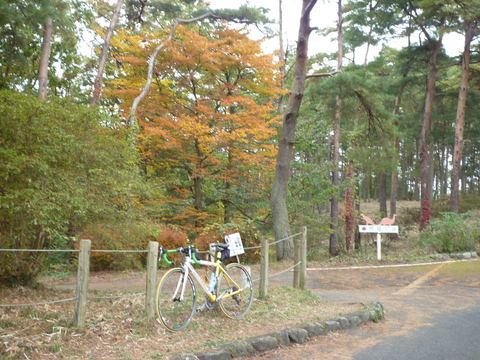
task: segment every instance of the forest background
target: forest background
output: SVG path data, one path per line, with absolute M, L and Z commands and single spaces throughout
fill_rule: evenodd
M 304 225 L 308 227 L 309 256 L 313 258 L 328 244 L 329 256 L 362 248 L 361 240 L 355 229 L 359 220 L 360 200 L 380 202 L 375 220 L 397 213 L 396 199 L 419 200 L 420 207 L 396 220 L 415 222 L 420 231 L 428 230 L 436 213 L 447 212 L 451 222 L 461 220 L 454 215 L 478 204 L 479 91 L 478 42 L 479 1 L 338 1 L 337 27 L 311 28 L 310 13 L 318 1 L 304 0 L 297 5 L 302 8 L 298 41 L 285 47 L 281 23 L 273 25 L 266 8 L 243 5 L 237 9 L 209 9 L 207 0 L 32 1 L 11 0 L 0 4 L 0 249 L 50 249 L 71 248 L 79 238 L 91 238 L 96 249 L 143 248 L 148 241 L 156 239 L 168 247 L 195 242 L 199 248 L 231 231 L 240 231 L 247 245 L 258 243 L 260 236 L 287 237 Z M 0 252 L 0 281 L 10 283 L 30 282 L 50 261 L 65 261 L 40 254 Z M 338 51 L 307 53 L 309 34 L 337 37 Z M 463 35 L 463 52 L 457 56 L 448 56 L 441 41 L 448 32 Z M 98 267 L 139 266 L 135 259 L 120 263 L 110 255 L 98 255 Z M 478 246 L 478 235 L 461 247 L 451 239 L 437 249 L 448 252 Z M 277 249 L 278 260 L 292 255 L 289 243 Z M 263 42 L 278 42 L 278 51 L 267 52 Z M 400 48 L 387 46 L 401 38 L 407 45 Z M 371 47 L 383 44 L 377 55 L 368 56 Z M 438 199 L 443 208 L 435 211 L 430 201 Z M 258 41 L 248 34 L 260 31 L 265 36 Z M 365 56 L 358 60 L 357 52 L 361 47 Z M 88 56 L 85 47 L 96 50 Z

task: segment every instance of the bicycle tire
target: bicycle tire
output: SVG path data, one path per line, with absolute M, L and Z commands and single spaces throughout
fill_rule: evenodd
M 253 298 L 253 287 L 250 275 L 247 269 L 239 264 L 234 263 L 227 265 L 225 270 L 235 283 L 239 285 L 242 289 L 242 291 L 235 295 L 222 298 L 218 301 L 221 309 L 226 316 L 233 319 L 242 317 L 249 311 Z M 227 277 L 222 275 L 219 280 L 217 291 L 217 293 L 220 297 L 224 292 L 237 291 L 237 287 L 228 280 Z
M 196 291 L 194 283 L 189 274 L 186 279 L 184 270 L 181 268 L 172 268 L 164 274 L 157 287 L 156 296 L 156 310 L 158 319 L 167 330 L 174 332 L 184 329 L 190 322 L 194 314 L 196 307 Z M 180 300 L 181 284 L 186 281 L 183 300 Z

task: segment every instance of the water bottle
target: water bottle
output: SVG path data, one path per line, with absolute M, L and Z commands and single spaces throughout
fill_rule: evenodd
M 210 292 L 214 293 L 215 288 L 216 284 L 217 281 L 215 272 L 212 272 L 210 278 L 208 288 L 210 291 Z

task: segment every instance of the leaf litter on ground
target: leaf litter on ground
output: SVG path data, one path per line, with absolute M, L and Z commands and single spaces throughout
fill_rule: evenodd
M 268 297 L 259 298 L 256 290 L 251 308 L 244 318 L 233 320 L 228 318 L 218 309 L 196 313 L 187 328 L 179 332 L 173 333 L 166 331 L 157 319 L 148 319 L 145 312 L 144 295 L 132 296 L 130 291 L 111 291 L 107 292 L 89 291 L 90 297 L 104 297 L 124 295 L 129 297 L 111 298 L 96 298 L 88 300 L 86 326 L 82 330 L 73 326 L 75 300 L 44 305 L 13 307 L 0 307 L 0 359 L 54 359 L 60 357 L 72 359 L 97 358 L 112 359 L 137 358 L 167 359 L 177 354 L 193 352 L 242 339 L 296 326 L 307 322 L 327 320 L 363 308 L 361 304 L 337 304 L 326 301 L 309 291 L 303 291 L 285 286 L 275 286 L 268 289 Z M 0 290 L 0 304 L 26 304 L 60 300 L 74 297 L 74 290 L 61 290 L 41 285 L 35 289 L 23 287 Z M 199 298 L 200 304 L 204 300 Z

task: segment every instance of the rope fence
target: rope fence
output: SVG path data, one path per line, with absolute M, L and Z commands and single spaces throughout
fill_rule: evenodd
M 91 299 L 109 299 L 124 298 L 133 297 L 135 296 L 146 295 L 146 292 L 141 292 L 143 293 L 136 293 L 127 295 L 109 296 L 89 296 L 86 298 Z
M 80 250 L 71 249 L 67 250 L 45 249 L 0 249 L 0 251 L 9 252 L 80 252 Z M 100 250 L 92 249 L 91 252 L 100 252 L 121 253 L 148 253 L 148 250 L 104 250 L 106 249 Z
M 79 249 L 0 249 L 0 251 L 11 252 L 49 252 L 53 253 L 70 252 L 76 252 L 80 253 L 78 260 L 77 282 L 76 291 L 76 297 L 51 301 L 25 304 L 0 304 L 0 308 L 13 307 L 39 306 L 67 302 L 76 300 L 75 317 L 74 321 L 76 326 L 81 327 L 85 326 L 86 303 L 87 299 L 108 299 L 123 298 L 146 295 L 145 305 L 147 316 L 154 317 L 155 312 L 154 307 L 155 302 L 154 298 L 156 283 L 158 251 L 158 242 L 150 242 L 147 250 L 101 250 L 91 249 L 91 240 L 81 240 Z M 90 264 L 90 252 L 133 253 L 148 253 L 147 260 L 147 291 L 133 294 L 113 296 L 87 296 Z M 303 231 L 282 239 L 269 243 L 267 239 L 262 240 L 262 244 L 258 246 L 247 247 L 243 250 L 261 249 L 260 278 L 251 280 L 255 282 L 260 281 L 260 285 L 259 292 L 261 297 L 267 296 L 268 279 L 298 268 L 300 270 L 294 270 L 294 275 L 293 286 L 299 288 L 306 289 L 306 227 L 303 227 Z M 274 274 L 268 274 L 269 257 L 268 259 L 269 247 L 283 241 L 286 241 L 302 234 L 300 241 L 294 242 L 294 265 L 288 268 Z
M 73 301 L 77 299 L 75 296 L 74 298 L 70 298 L 58 300 L 49 301 L 45 302 L 34 303 L 24 304 L 0 304 L 0 307 L 18 307 L 37 306 L 46 305 L 64 302 Z M 127 295 L 109 296 L 89 296 L 86 298 L 91 299 L 108 299 L 125 298 L 143 295 L 146 295 L 146 291 L 141 293 L 136 293 Z
M 79 252 L 80 250 L 71 249 L 69 250 L 65 250 L 47 249 L 0 249 L 0 251 L 5 252 Z
M 150 251 L 146 250 L 98 250 L 92 249 L 91 252 L 103 252 L 120 253 L 147 253 Z
M 52 301 L 35 303 L 25 304 L 0 304 L 0 307 L 17 307 L 36 306 L 45 305 L 58 303 L 76 300 L 76 296 L 75 298 L 71 298 L 58 300 Z
M 273 245 L 277 243 L 285 241 L 300 235 L 304 232 L 300 232 L 295 234 L 294 234 L 282 239 L 276 241 L 269 244 L 269 245 Z
M 267 239 L 263 239 L 261 246 L 260 276 L 259 293 L 260 297 L 266 297 L 268 294 L 268 279 L 290 270 L 294 269 L 293 286 L 295 288 L 306 289 L 306 251 L 307 229 L 304 225 L 301 232 L 294 234 L 282 239 L 269 243 Z M 300 236 L 300 241 L 293 241 L 294 249 L 294 265 L 287 269 L 275 274 L 269 274 L 269 247 L 283 241 L 285 241 Z
M 294 265 L 288 268 L 278 272 L 277 273 L 268 275 L 268 278 L 272 278 L 274 277 L 290 271 L 301 264 L 303 262 L 299 262 Z M 261 278 L 256 278 L 258 279 L 252 279 L 252 282 L 256 282 L 261 280 Z

